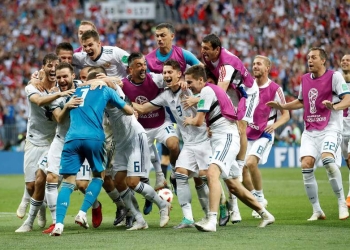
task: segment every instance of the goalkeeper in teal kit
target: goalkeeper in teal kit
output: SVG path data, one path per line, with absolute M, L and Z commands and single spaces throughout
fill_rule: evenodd
M 79 106 L 70 111 L 70 127 L 66 137 L 61 160 L 60 173 L 63 177 L 61 188 L 57 200 L 57 206 L 56 225 L 50 236 L 60 236 L 63 231 L 63 223 L 70 200 L 70 196 L 75 187 L 75 178 L 78 171 L 85 158 L 88 160 L 91 169 L 93 173 L 93 177 L 86 191 L 83 203 L 79 212 L 75 218 L 75 222 L 85 228 L 89 228 L 86 217 L 86 212 L 93 204 L 100 192 L 102 186 L 105 173 L 105 168 L 103 164 L 105 155 L 104 144 L 105 137 L 102 125 L 103 115 L 105 107 L 108 103 L 120 109 L 123 109 L 126 114 L 133 115 L 133 108 L 125 103 L 116 93 L 113 89 L 104 86 L 100 89 L 91 90 L 89 84 L 76 89 L 74 98 L 78 98 L 81 102 Z

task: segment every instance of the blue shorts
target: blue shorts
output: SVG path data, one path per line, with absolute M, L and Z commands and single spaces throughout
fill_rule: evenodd
M 61 158 L 61 162 L 59 172 L 62 175 L 76 175 L 79 171 L 80 167 L 83 163 L 86 157 L 92 171 L 99 173 L 105 170 L 103 162 L 105 161 L 105 154 L 104 141 L 84 139 L 77 139 L 65 143 L 63 149 Z

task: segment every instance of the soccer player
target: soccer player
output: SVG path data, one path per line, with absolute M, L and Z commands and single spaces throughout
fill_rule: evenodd
M 163 65 L 167 60 L 172 59 L 178 61 L 180 65 L 181 71 L 183 73 L 185 72 L 187 65 L 191 66 L 201 64 L 201 62 L 189 51 L 179 47 L 172 44 L 175 37 L 175 30 L 173 25 L 169 23 L 161 23 L 155 27 L 155 34 L 157 45 L 158 47 L 147 55 L 145 56 L 146 58 L 148 70 L 155 73 L 163 73 Z
M 130 210 L 136 222 L 126 230 L 134 230 L 147 229 L 148 225 L 138 208 L 137 201 L 134 196 L 133 191 L 139 193 L 146 198 L 157 204 L 160 210 L 160 227 L 164 227 L 169 222 L 169 214 L 171 205 L 167 202 L 161 199 L 153 188 L 148 184 L 140 182 L 141 178 L 148 178 L 151 163 L 147 135 L 145 130 L 137 120 L 135 116 L 127 116 L 120 110 L 114 107 L 107 106 L 105 111 L 110 121 L 114 136 L 115 152 L 112 164 L 112 176 L 123 200 L 127 209 Z M 119 86 L 116 91 L 122 99 L 125 99 L 125 95 Z M 95 68 L 90 72 L 97 72 Z
M 61 236 L 64 227 L 63 223 L 70 200 L 70 196 L 75 187 L 75 177 L 79 169 L 85 158 L 88 160 L 91 169 L 93 173 L 93 177 L 86 191 L 83 203 L 79 212 L 75 218 L 75 222 L 85 228 L 89 228 L 86 217 L 86 213 L 95 201 L 101 190 L 105 171 L 103 164 L 105 153 L 104 145 L 105 137 L 102 124 L 104 109 L 108 103 L 119 108 L 124 110 L 126 114 L 130 115 L 134 114 L 133 108 L 128 105 L 109 87 L 104 87 L 101 89 L 90 90 L 90 85 L 77 87 L 75 95 L 83 99 L 82 103 L 76 108 L 70 111 L 71 122 L 68 132 L 66 136 L 62 154 L 60 173 L 63 177 L 62 186 L 57 199 L 57 208 L 56 225 L 50 236 Z
M 277 120 L 277 110 L 266 106 L 267 101 L 276 101 L 285 104 L 285 98 L 282 88 L 277 84 L 269 79 L 268 75 L 271 68 L 271 61 L 265 56 L 258 55 L 254 58 L 252 70 L 255 78 L 255 81 L 259 87 L 259 103 L 255 110 L 253 117 L 253 122 L 248 124 L 247 131 L 248 145 L 247 150 L 247 154 L 243 171 L 243 184 L 257 199 L 262 206 L 266 207 L 266 201 L 264 197 L 261 172 L 258 167 L 258 164 L 265 164 L 274 141 L 274 131 L 279 127 L 286 123 L 290 118 L 289 112 L 286 110 L 281 110 L 281 115 Z M 233 207 L 229 209 L 231 222 L 234 223 L 241 221 L 241 218 L 237 203 L 237 199 L 236 199 Z
M 49 228 L 42 232 L 48 234 L 54 229 L 56 221 L 56 208 L 58 192 L 59 172 L 60 163 L 62 150 L 63 150 L 64 139 L 68 130 L 70 122 L 69 115 L 69 110 L 75 107 L 81 103 L 82 99 L 72 96 L 74 97 L 62 97 L 52 102 L 50 108 L 52 111 L 53 117 L 57 122 L 57 128 L 56 135 L 49 149 L 47 160 L 47 166 L 43 169 L 46 174 L 46 183 L 45 196 L 53 221 Z M 74 89 L 78 86 L 74 80 L 75 76 L 72 66 L 66 62 L 61 62 L 56 68 L 56 77 L 58 86 L 60 91 L 64 91 Z M 84 194 L 87 187 L 91 179 L 90 172 L 90 167 L 86 159 L 82 165 L 79 172 L 77 173 L 76 184 L 79 190 Z M 95 228 L 101 224 L 102 220 L 101 204 L 97 199 L 93 205 L 92 216 L 92 223 Z
M 211 148 L 205 124 L 201 126 L 197 127 L 190 126 L 186 127 L 183 126 L 183 120 L 185 116 L 196 116 L 196 110 L 194 107 L 185 110 L 181 101 L 187 96 L 192 95 L 191 91 L 187 90 L 181 90 L 180 81 L 182 74 L 179 62 L 175 60 L 171 59 L 164 63 L 163 72 L 164 81 L 167 83 L 168 87 L 165 91 L 159 94 L 155 99 L 143 104 L 134 103 L 134 108 L 140 114 L 146 114 L 164 107 L 169 107 L 177 123 L 179 131 L 182 136 L 184 144 L 175 165 L 175 174 L 177 186 L 177 195 L 183 214 L 183 218 L 180 224 L 174 227 L 176 229 L 194 227 L 194 222 L 191 204 L 192 198 L 188 179 L 194 176 L 198 176 L 206 180 L 206 171 L 208 167 L 209 158 L 211 154 Z M 206 215 L 208 211 L 208 186 L 204 183 L 200 185 L 196 185 L 196 188 L 200 203 Z
M 141 53 L 133 53 L 129 56 L 128 63 L 130 72 L 129 76 L 122 79 L 123 85 L 123 90 L 127 97 L 133 102 L 141 104 L 153 99 L 164 89 L 165 85 L 163 81 L 163 77 L 161 74 L 147 73 L 146 74 L 147 66 L 145 58 Z M 166 145 L 170 152 L 170 163 L 174 166 L 180 151 L 179 146 L 179 140 L 172 123 L 166 119 L 166 112 L 164 108 L 159 109 L 146 115 L 140 115 L 138 120 L 142 126 L 146 129 L 150 148 L 155 146 L 153 143 L 155 139 L 159 142 Z M 155 155 L 152 155 L 152 163 L 158 161 L 158 167 L 155 169 L 157 178 L 155 188 L 156 190 L 163 188 L 166 182 L 158 160 Z M 152 148 L 150 153 L 154 152 Z
M 330 184 L 338 200 L 339 214 L 339 219 L 343 220 L 349 217 L 349 213 L 345 201 L 341 172 L 338 167 L 341 163 L 340 148 L 342 137 L 342 111 L 350 106 L 350 91 L 341 73 L 330 70 L 326 68 L 327 55 L 325 50 L 319 47 L 314 47 L 309 50 L 307 58 L 309 73 L 302 75 L 298 99 L 288 103 L 284 104 L 274 101 L 267 102 L 267 106 L 277 109 L 294 110 L 304 108 L 304 118 L 305 128 L 301 140 L 300 154 L 303 179 L 306 192 L 313 209 L 313 214 L 307 221 L 322 220 L 326 218 L 318 199 L 318 188 L 314 173 L 314 166 L 317 159 L 321 158 L 327 173 Z
M 342 145 L 341 145 L 343 157 L 345 158 L 346 163 L 349 170 L 349 189 L 346 201 L 348 208 L 350 208 L 350 109 L 349 108 L 345 109 L 344 108 L 343 117 L 343 130 L 342 134 L 343 136 Z M 343 76 L 349 88 L 350 88 L 350 54 L 347 54 L 342 57 L 341 62 L 341 67 L 343 72 Z
M 45 189 L 45 175 L 42 170 L 38 169 L 39 165 L 46 162 L 46 156 L 50 145 L 54 137 L 56 128 L 56 123 L 52 118 L 52 114 L 49 108 L 49 104 L 54 100 L 60 97 L 69 95 L 75 92 L 72 90 L 50 94 L 49 93 L 50 89 L 55 86 L 56 80 L 56 74 L 55 69 L 59 62 L 57 55 L 51 53 L 44 56 L 42 70 L 43 68 L 44 75 L 41 84 L 45 91 L 40 91 L 31 84 L 27 85 L 25 89 L 28 99 L 30 111 L 28 124 L 27 135 L 24 157 L 24 173 L 27 192 L 31 196 L 30 203 L 30 207 L 28 217 L 21 227 L 16 230 L 16 232 L 28 232 L 32 230 L 34 220 L 38 213 L 39 209 L 41 210 L 39 214 L 38 223 L 40 227 L 44 227 L 46 223 L 46 217 L 45 204 L 43 204 Z M 22 201 L 20 207 L 24 204 Z
M 82 20 L 78 28 L 78 37 L 80 45 L 80 47 L 74 50 L 74 54 L 76 52 L 80 52 L 84 51 L 83 48 L 82 44 L 83 44 L 82 40 L 82 36 L 85 31 L 89 30 L 93 30 L 97 31 L 97 29 L 95 25 L 90 21 L 86 20 Z
M 144 57 L 146 58 L 148 71 L 159 74 L 163 73 L 163 65 L 167 60 L 171 59 L 175 60 L 179 62 L 182 74 L 185 72 L 187 65 L 191 66 L 201 64 L 201 63 L 191 52 L 177 46 L 173 45 L 173 41 L 175 37 L 175 29 L 173 25 L 169 23 L 161 23 L 155 27 L 155 34 L 157 45 L 158 47 L 147 55 Z M 169 164 L 170 160 L 169 154 L 169 150 L 162 143 L 162 156 L 161 167 L 166 179 L 167 168 Z M 171 184 L 173 184 L 174 190 L 176 193 L 176 179 L 173 173 L 170 177 Z M 198 178 L 194 178 L 197 186 L 204 184 Z M 158 166 L 154 164 L 156 169 Z M 155 157 L 158 157 L 157 153 Z
M 85 66 L 103 66 L 106 70 L 108 76 L 117 76 L 121 78 L 126 76 L 127 74 L 126 70 L 127 66 L 127 61 L 129 53 L 120 48 L 116 47 L 108 46 L 102 46 L 99 35 L 96 30 L 88 30 L 83 33 L 81 38 L 83 47 L 85 52 L 78 52 L 74 53 L 73 58 L 73 64 L 81 68 Z
M 254 82 L 253 78 L 238 57 L 231 53 L 221 46 L 221 42 L 218 36 L 214 34 L 209 34 L 203 38 L 201 45 L 201 52 L 206 69 L 212 73 L 217 80 L 217 85 L 226 91 L 233 103 L 239 110 L 237 123 L 240 133 L 240 149 L 236 159 L 242 173 L 247 146 L 246 128 L 249 123 L 253 122 L 253 114 L 259 99 L 259 91 L 258 87 Z M 226 225 L 229 218 L 225 205 L 221 204 L 220 207 L 220 225 Z M 229 201 L 232 207 L 236 198 L 231 194 Z
M 274 223 L 275 219 L 255 198 L 248 190 L 244 188 L 238 178 L 241 172 L 236 161 L 236 157 L 239 150 L 239 133 L 236 123 L 237 117 L 237 113 L 231 101 L 223 89 L 213 84 L 206 83 L 206 77 L 205 70 L 200 64 L 189 68 L 185 73 L 185 80 L 194 94 L 200 93 L 200 100 L 197 106 L 197 113 L 195 117 L 185 117 L 183 124 L 186 126 L 201 126 L 205 120 L 212 133 L 210 140 L 212 148 L 212 156 L 207 173 L 207 177 L 209 189 L 209 210 L 208 217 L 194 224 L 199 231 L 216 232 L 217 212 L 219 206 L 220 200 L 221 189 L 219 177 L 223 178 L 230 192 L 235 195 L 248 206 L 259 213 L 262 219 L 258 227 L 264 227 L 270 224 Z
M 117 47 L 107 46 L 102 46 L 99 35 L 96 30 L 90 30 L 83 31 L 81 38 L 83 48 L 85 52 L 78 52 L 73 54 L 73 64 L 80 68 L 87 66 L 101 66 L 105 68 L 108 77 L 101 79 L 106 82 L 111 86 L 118 83 L 117 80 L 127 75 L 127 61 L 129 53 Z M 119 194 L 115 188 L 111 176 L 106 175 L 103 185 L 105 190 L 114 203 L 121 204 L 122 200 L 120 198 Z M 106 135 L 107 155 L 112 156 L 113 154 L 114 148 L 112 144 L 112 132 L 107 118 L 105 116 L 104 121 L 104 130 Z M 116 213 L 116 217 L 114 224 L 125 217 L 126 213 L 125 209 L 121 206 L 118 205 Z M 108 157 L 107 165 L 110 161 L 110 157 Z

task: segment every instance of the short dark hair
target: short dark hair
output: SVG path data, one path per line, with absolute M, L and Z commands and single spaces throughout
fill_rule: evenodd
M 217 84 L 218 79 L 217 78 L 210 70 L 209 68 L 205 67 L 206 78 L 208 78 L 206 79 L 210 78 Z
M 88 73 L 92 72 L 103 73 L 106 75 L 107 75 L 106 69 L 102 66 L 90 66 L 89 70 L 88 68 Z
M 82 41 L 92 38 L 96 41 L 100 41 L 100 38 L 98 32 L 95 30 L 88 30 L 84 32 L 81 38 L 82 40 Z
M 206 83 L 206 79 L 207 80 L 205 69 L 202 65 L 196 65 L 192 66 L 186 70 L 185 75 L 192 75 L 193 78 L 197 80 L 198 80 L 201 76 Z
M 56 54 L 52 53 L 49 53 L 45 55 L 43 59 L 43 65 L 45 65 L 50 62 L 57 60 L 59 60 L 58 56 Z
M 142 53 L 138 52 L 134 52 L 130 54 L 128 58 L 128 66 L 130 66 L 133 62 L 134 60 L 143 58 L 144 56 Z
M 74 73 L 74 69 L 72 65 L 66 62 L 61 62 L 57 65 L 56 70 L 56 71 L 59 70 L 66 68 L 68 68 L 72 74 Z
M 56 47 L 56 50 L 55 51 L 57 55 L 58 55 L 61 50 L 71 51 L 74 52 L 73 46 L 70 43 L 66 42 L 61 42 L 63 43 L 59 43 Z
M 312 47 L 309 49 L 309 53 L 311 51 L 315 51 L 315 50 L 319 51 L 320 58 L 326 60 L 327 60 L 328 55 L 327 54 L 327 53 L 323 48 L 319 47 Z
M 173 59 L 171 59 L 167 60 L 165 63 L 164 61 L 163 67 L 166 66 L 170 66 L 174 69 L 178 71 L 181 71 L 181 68 L 179 62 Z
M 175 29 L 173 25 L 169 23 L 162 23 L 158 24 L 155 28 L 157 30 L 161 29 L 166 28 L 172 33 L 175 34 Z
M 97 77 L 97 73 L 98 74 L 101 72 L 93 71 L 89 73 L 86 80 L 87 81 L 94 79 L 98 78 Z
M 214 35 L 213 33 L 208 35 L 203 38 L 202 42 L 207 43 L 209 42 L 211 45 L 213 49 L 217 49 L 215 48 L 220 47 L 222 46 L 220 38 L 215 34 Z

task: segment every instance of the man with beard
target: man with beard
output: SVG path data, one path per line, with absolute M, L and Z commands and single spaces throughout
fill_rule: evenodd
M 102 79 L 104 81 L 109 84 L 118 84 L 119 80 L 127 75 L 127 61 L 129 53 L 117 47 L 109 46 L 102 46 L 99 35 L 96 30 L 87 30 L 82 32 L 81 39 L 82 45 L 84 52 L 80 52 L 74 53 L 72 64 L 79 68 L 83 68 L 87 66 L 93 67 L 96 66 L 101 66 L 106 69 L 107 76 Z M 114 186 L 112 178 L 107 174 L 103 184 L 105 190 L 114 203 L 121 203 L 120 196 Z M 106 148 L 108 156 L 112 156 L 114 151 L 114 147 L 112 144 L 112 132 L 109 123 L 108 118 L 104 116 L 104 129 L 106 137 Z M 125 206 L 117 205 L 116 218 L 113 224 L 116 225 L 126 216 L 126 211 L 124 207 Z M 108 157 L 107 165 L 112 160 Z
M 139 104 L 143 104 L 155 98 L 166 86 L 163 81 L 163 77 L 161 74 L 147 73 L 147 66 L 145 58 L 142 53 L 132 53 L 129 57 L 128 62 L 130 73 L 130 75 L 122 79 L 123 85 L 123 91 L 130 100 Z M 151 153 L 152 153 L 155 139 L 159 142 L 166 145 L 170 152 L 170 163 L 174 166 L 180 151 L 179 146 L 179 140 L 173 125 L 170 121 L 166 119 L 166 112 L 164 108 L 162 108 L 154 112 L 139 116 L 138 120 L 146 130 Z M 159 169 L 155 168 L 157 180 L 156 181 L 156 189 L 163 188 L 165 183 L 164 175 L 159 165 Z M 154 162 L 156 156 L 152 154 L 152 162 Z M 143 213 L 148 214 L 150 211 L 145 212 Z
M 182 103 L 186 96 L 192 96 L 191 90 L 182 90 L 180 84 L 180 80 L 182 76 L 180 65 L 176 60 L 170 59 L 164 63 L 163 70 L 163 76 L 168 88 L 154 99 L 141 105 L 134 102 L 134 109 L 141 114 L 146 114 L 164 107 L 168 107 L 173 114 L 179 131 L 182 136 L 184 144 L 175 165 L 175 175 L 177 187 L 177 195 L 183 214 L 183 218 L 180 224 L 173 228 L 178 229 L 189 228 L 194 227 L 194 222 L 191 203 L 192 197 L 188 179 L 192 177 L 199 177 L 206 181 L 206 173 L 211 154 L 211 149 L 210 142 L 207 136 L 207 132 L 205 124 L 199 127 L 189 126 L 183 126 L 183 120 L 185 116 L 196 116 L 196 109 L 193 107 L 185 109 Z M 196 190 L 202 208 L 207 216 L 208 209 L 208 187 L 204 182 L 198 186 L 196 182 Z
M 271 68 L 271 61 L 265 56 L 257 55 L 253 62 L 253 74 L 255 78 L 255 81 L 259 88 L 259 102 L 254 113 L 252 123 L 248 124 L 247 133 L 248 142 L 247 153 L 243 170 L 243 185 L 257 198 L 258 202 L 262 204 L 266 203 L 263 192 L 262 183 L 262 178 L 261 173 L 258 167 L 258 164 L 265 164 L 267 160 L 274 141 L 274 131 L 279 127 L 286 123 L 290 118 L 289 112 L 286 110 L 281 110 L 281 116 L 277 119 L 277 110 L 266 106 L 267 101 L 276 101 L 284 104 L 285 102 L 284 94 L 282 88 L 277 84 L 269 79 L 268 75 Z M 235 223 L 241 220 L 240 213 L 238 207 L 237 200 L 236 198 L 233 207 L 228 210 L 230 210 L 231 222 Z M 260 216 L 254 210 L 254 217 L 260 218 Z
M 212 232 L 216 232 L 217 217 L 221 193 L 220 176 L 225 181 L 230 193 L 235 195 L 248 206 L 259 213 L 263 217 L 258 227 L 264 227 L 270 224 L 274 223 L 275 219 L 255 198 L 241 183 L 239 179 L 241 171 L 236 161 L 236 157 L 239 151 L 239 133 L 236 122 L 237 120 L 237 112 L 226 92 L 217 85 L 206 83 L 206 77 L 205 70 L 202 66 L 196 65 L 185 71 L 185 80 L 193 94 L 200 94 L 200 99 L 198 103 L 196 116 L 192 116 L 184 117 L 183 125 L 186 126 L 190 125 L 200 127 L 205 121 L 211 132 L 210 142 L 212 150 L 212 155 L 207 172 L 207 177 L 209 189 L 209 209 L 208 216 L 201 221 L 195 223 L 196 228 L 201 231 Z
M 59 62 L 57 55 L 51 53 L 46 55 L 43 60 L 43 64 L 42 68 L 44 72 L 44 76 L 42 80 L 42 85 L 45 91 L 40 91 L 31 84 L 27 85 L 25 89 L 28 97 L 30 112 L 28 123 L 27 135 L 24 158 L 24 170 L 26 189 L 31 197 L 29 213 L 28 217 L 21 227 L 16 230 L 16 232 L 28 232 L 32 230 L 34 220 L 40 208 L 44 210 L 38 218 L 38 223 L 40 227 L 44 227 L 46 223 L 45 210 L 45 206 L 43 202 L 45 191 L 45 174 L 38 168 L 39 164 L 46 164 L 46 156 L 50 145 L 54 137 L 57 123 L 52 118 L 52 113 L 48 106 L 53 101 L 60 97 L 70 95 L 74 93 L 74 90 L 70 90 L 63 92 L 58 92 L 53 94 L 49 94 L 50 89 L 55 86 L 56 80 L 56 74 L 55 69 Z
M 268 102 L 267 105 L 276 109 L 294 110 L 304 108 L 304 120 L 305 128 L 302 134 L 300 151 L 301 165 L 302 172 L 305 190 L 314 211 L 308 221 L 323 220 L 326 218 L 325 214 L 322 209 L 318 197 L 318 187 L 314 172 L 314 168 L 316 161 L 320 158 L 325 169 L 332 189 L 337 198 L 338 203 L 339 219 L 343 220 L 349 217 L 348 207 L 346 206 L 341 173 L 338 167 L 341 163 L 340 146 L 342 138 L 343 110 L 349 108 L 350 104 L 350 91 L 344 79 L 340 73 L 326 68 L 327 54 L 325 50 L 319 47 L 310 48 L 307 56 L 307 60 L 310 73 L 304 74 L 301 79 L 300 89 L 298 99 L 285 104 L 273 101 Z
M 76 108 L 70 111 L 70 115 L 71 123 L 65 139 L 59 172 L 63 177 L 62 186 L 57 199 L 57 215 L 55 227 L 50 235 L 53 236 L 61 236 L 64 226 L 63 222 L 70 202 L 70 196 L 75 187 L 75 177 L 84 159 L 87 159 L 93 173 L 93 177 L 86 191 L 83 203 L 75 219 L 75 223 L 87 229 L 88 225 L 86 215 L 87 211 L 95 201 L 101 190 L 105 172 L 105 167 L 103 163 L 105 159 L 105 146 L 104 148 L 105 135 L 103 129 L 103 116 L 106 105 L 110 104 L 121 109 L 128 115 L 134 115 L 134 109 L 128 105 L 116 94 L 114 90 L 106 86 L 91 90 L 91 83 L 87 82 L 86 86 L 79 86 L 76 90 L 75 94 L 83 99 L 82 103 Z

